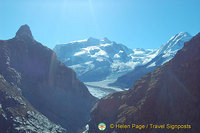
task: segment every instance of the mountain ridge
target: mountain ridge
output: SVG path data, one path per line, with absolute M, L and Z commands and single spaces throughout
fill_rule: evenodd
M 122 88 L 130 88 L 135 81 L 140 78 L 144 75 L 149 72 L 151 72 L 157 68 L 157 67 L 162 65 L 172 59 L 176 52 L 183 47 L 184 43 L 185 42 L 189 41 L 192 37 L 189 33 L 185 32 L 180 32 L 171 38 L 167 43 L 162 45 L 156 52 L 157 53 L 155 57 L 150 61 L 145 64 L 141 65 L 138 65 L 135 69 L 128 73 L 123 75 L 116 80 L 115 82 L 110 84 L 110 86 L 114 86 Z
M 90 38 L 78 41 L 74 41 L 66 44 L 56 45 L 54 50 L 57 54 L 60 61 L 67 65 L 71 68 L 75 70 L 78 78 L 86 84 L 90 92 L 96 97 L 100 98 L 111 92 L 120 91 L 121 89 L 117 87 L 111 87 L 107 85 L 113 82 L 120 76 L 132 70 L 136 66 L 145 62 L 151 60 L 152 56 L 155 52 L 155 50 L 134 49 L 134 50 L 131 49 L 122 44 L 119 44 L 113 41 L 111 41 L 107 38 L 99 39 Z M 109 90 L 105 92 L 97 88 L 109 88 Z
M 55 52 L 38 42 L 33 39 L 32 34 L 28 25 L 23 25 L 17 32 L 16 36 L 10 40 L 0 41 L 0 72 L 8 83 L 18 87 L 21 91 L 22 95 L 36 110 L 44 115 L 51 121 L 55 123 L 60 125 L 64 128 L 69 132 L 79 132 L 87 123 L 89 119 L 89 112 L 92 106 L 97 99 L 90 94 L 86 86 L 76 78 L 76 73 L 70 68 L 66 66 L 58 60 Z
M 173 129 L 175 130 L 167 129 L 153 129 L 151 128 L 143 129 L 142 132 L 153 132 L 158 133 L 175 132 L 180 131 L 185 133 L 188 132 L 200 132 L 199 124 L 200 108 L 199 104 L 200 100 L 200 87 L 199 83 L 200 65 L 200 33 L 199 33 L 189 41 L 185 43 L 183 48 L 177 52 L 173 59 L 161 66 L 155 69 L 154 71 L 147 74 L 135 82 L 131 89 L 126 91 L 121 92 L 117 92 L 109 95 L 103 98 L 96 104 L 91 113 L 91 120 L 89 123 L 89 133 L 98 132 L 98 128 L 97 127 L 98 123 L 103 122 L 107 125 L 114 124 L 132 124 L 133 122 L 137 124 L 156 124 L 161 125 L 161 124 L 184 125 L 190 125 L 191 127 L 187 129 Z M 108 133 L 125 133 L 138 132 L 139 130 L 131 128 L 129 129 L 109 128 L 109 127 L 103 132 Z

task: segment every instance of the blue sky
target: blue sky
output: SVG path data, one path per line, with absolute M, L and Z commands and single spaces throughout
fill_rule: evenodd
M 158 48 L 164 43 L 165 43 L 174 35 L 178 33 L 188 31 L 192 36 L 200 32 L 200 0 L 0 0 L 0 39 L 5 40 L 14 37 L 16 32 L 21 25 L 25 24 L 29 25 L 35 39 L 45 45 L 52 49 L 56 44 L 67 43 L 71 41 L 80 40 L 90 37 L 101 39 L 105 37 L 118 43 L 122 43 L 130 48 L 149 48 L 153 49 Z

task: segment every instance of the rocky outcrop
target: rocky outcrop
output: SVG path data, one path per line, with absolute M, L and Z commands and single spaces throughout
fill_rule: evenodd
M 107 129 L 103 132 L 110 133 L 121 133 L 144 132 L 148 133 L 150 132 L 154 133 L 169 132 L 200 132 L 200 126 L 199 128 L 200 118 L 200 77 L 199 79 L 200 71 L 200 33 L 192 38 L 189 42 L 185 43 L 183 48 L 179 50 L 173 59 L 163 65 L 164 66 L 159 67 L 153 72 L 147 74 L 135 82 L 131 89 L 127 91 L 114 93 L 102 99 L 96 104 L 91 113 L 91 120 L 89 123 L 89 133 L 99 132 L 97 125 L 101 122 L 106 123 Z M 148 128 L 146 129 L 140 130 L 133 128 L 128 129 L 110 128 L 109 125 L 112 124 L 134 124 L 156 124 L 191 125 L 191 128 L 187 129 L 157 129 Z
M 77 79 L 74 71 L 66 66 L 58 60 L 56 55 L 53 51 L 34 40 L 30 29 L 27 25 L 23 25 L 17 32 L 15 37 L 13 39 L 2 41 L 0 41 L 0 73 L 10 85 L 17 86 L 15 87 L 20 88 L 22 95 L 36 110 L 40 112 L 50 120 L 55 123 L 60 125 L 64 128 L 69 132 L 75 133 L 80 131 L 82 127 L 86 125 L 89 119 L 89 114 L 90 110 L 96 99 L 91 95 L 85 85 Z

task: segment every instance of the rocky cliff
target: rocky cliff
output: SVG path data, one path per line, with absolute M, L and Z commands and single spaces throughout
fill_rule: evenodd
M 35 110 L 32 106 L 21 94 L 21 90 L 15 86 L 12 85 L 6 81 L 2 75 L 0 75 L 0 126 L 0 132 L 3 133 L 12 133 L 27 132 L 36 133 L 40 132 L 42 133 L 46 132 L 59 133 L 64 133 L 67 131 L 61 127 L 62 126 L 57 125 L 52 122 L 46 117 L 39 112 Z
M 15 37 L 9 40 L 0 40 L 0 73 L 5 80 L 10 85 L 17 87 L 21 91 L 21 95 L 19 97 L 24 97 L 34 108 L 45 116 L 51 121 L 62 126 L 64 128 L 69 132 L 79 132 L 83 126 L 85 126 L 89 119 L 89 114 L 90 110 L 96 99 L 91 95 L 85 85 L 77 79 L 74 71 L 66 66 L 58 60 L 56 55 L 53 51 L 34 40 L 32 34 L 28 25 L 23 25 L 17 32 Z M 5 119 L 4 123 L 8 122 Z M 5 97 L 2 94 L 1 97 Z M 18 115 L 21 116 L 20 112 Z M 19 109 L 17 107 L 15 110 Z M 2 87 L 6 89 L 6 87 Z

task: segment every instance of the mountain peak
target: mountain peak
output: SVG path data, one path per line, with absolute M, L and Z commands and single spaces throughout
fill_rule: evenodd
M 187 37 L 185 36 L 192 37 L 188 32 L 187 32 L 181 32 L 176 35 L 180 36 L 184 36 Z
M 111 43 L 111 41 L 106 37 L 104 37 L 101 41 L 105 43 Z
M 100 41 L 98 41 L 100 40 L 92 37 L 90 37 L 87 39 L 87 43 L 91 45 L 98 45 Z
M 17 32 L 15 37 L 18 38 L 26 38 L 33 39 L 33 38 L 30 28 L 27 24 L 23 25 L 22 25 Z
M 98 40 L 98 39 L 91 37 L 90 36 L 87 40 L 89 41 Z

